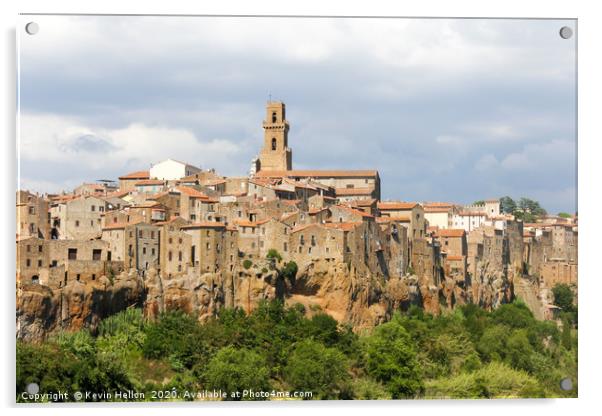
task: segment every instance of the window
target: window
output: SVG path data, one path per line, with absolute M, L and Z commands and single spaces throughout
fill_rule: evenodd
M 182 238 L 179 238 L 178 243 L 181 244 L 182 244 Z
M 154 257 L 155 253 L 155 248 L 151 248 L 151 253 Z
M 68 259 L 71 260 L 76 260 L 77 258 L 77 249 L 75 248 L 69 248 L 68 251 Z
M 311 245 L 314 246 L 316 245 L 316 240 L 314 235 L 312 235 L 311 238 Z
M 32 276 L 32 278 L 31 283 L 34 284 L 39 284 L 39 276 L 36 275 Z
M 277 142 L 276 138 L 272 138 L 272 149 L 274 152 L 277 148 Z
M 139 230 L 138 235 L 139 238 L 143 238 L 143 231 L 141 230 Z
M 26 262 L 26 267 L 30 267 L 31 265 L 31 259 L 27 259 Z
M 142 254 L 146 254 L 146 247 L 143 247 L 142 252 Z
M 96 206 L 94 205 L 91 206 L 91 211 L 94 212 L 95 212 L 96 208 Z
M 173 239 L 171 237 L 168 239 L 168 243 L 171 244 L 173 243 Z
M 181 261 L 182 261 L 182 253 L 183 252 L 179 251 L 178 256 L 178 260 Z
M 101 256 L 102 250 L 100 249 L 93 249 L 92 256 L 92 260 L 96 260 L 95 261 L 101 260 Z
M 168 261 L 172 261 L 172 253 L 170 250 L 168 253 Z
M 40 245 L 38 247 L 38 252 L 41 253 L 43 252 L 43 247 L 44 246 Z
M 96 275 L 94 274 L 92 274 L 91 279 L 94 280 L 96 279 Z
M 80 223 L 79 220 L 76 220 L 75 223 L 75 227 L 79 227 Z
M 284 242 L 283 245 L 283 251 L 286 251 L 284 252 L 288 251 L 288 247 L 287 242 Z
M 150 236 L 151 234 L 151 239 L 154 239 L 155 237 L 155 232 L 153 231 L 151 231 Z
M 35 207 L 31 206 L 29 208 L 29 214 L 31 215 L 35 215 Z
M 300 237 L 300 244 L 303 245 L 305 244 L 304 237 L 302 234 Z
M 26 246 L 26 251 L 29 252 L 31 251 L 31 246 L 29 245 Z
M 210 243 L 206 243 L 206 249 L 209 250 L 210 250 L 211 246 L 210 247 Z
M 272 112 L 272 123 L 276 123 L 277 121 L 277 116 L 276 112 Z

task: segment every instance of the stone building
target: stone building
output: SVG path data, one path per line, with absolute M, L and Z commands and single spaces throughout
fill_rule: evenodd
M 184 231 L 182 227 L 188 225 L 189 222 L 180 217 L 175 217 L 167 221 L 154 224 L 160 228 L 159 251 L 159 272 L 161 276 L 168 279 L 184 275 L 188 272 L 188 267 L 191 266 L 190 262 L 190 258 L 192 243 L 192 236 Z
M 30 236 L 17 238 L 16 245 L 16 273 L 17 283 L 38 284 L 49 285 L 49 280 L 48 271 L 49 263 L 48 246 L 43 239 Z
M 219 200 L 210 197 L 197 189 L 185 186 L 180 186 L 174 189 L 180 193 L 180 216 L 192 222 L 197 222 L 214 221 L 217 214 L 217 204 Z
M 292 151 L 288 146 L 288 138 L 289 124 L 286 118 L 286 111 L 285 104 L 281 102 L 276 102 L 268 101 L 266 109 L 266 118 L 263 123 L 264 135 L 264 144 L 259 157 L 257 171 L 290 171 L 292 168 Z
M 387 201 L 378 203 L 377 208 L 381 216 L 393 218 L 409 220 L 409 230 L 408 234 L 410 239 L 423 238 L 426 236 L 427 221 L 425 220 L 424 209 L 421 204 L 414 202 Z
M 446 254 L 448 256 L 466 256 L 468 252 L 468 249 L 466 237 L 466 233 L 464 229 L 442 229 L 435 233 L 435 235 L 440 242 L 441 248 L 441 252 Z
M 315 260 L 319 259 L 323 259 L 334 262 L 349 262 L 351 258 L 351 248 L 348 243 L 348 234 L 354 228 L 356 224 L 346 223 L 339 223 L 315 224 L 308 224 L 300 225 L 291 230 L 291 237 L 290 241 L 292 252 L 292 256 L 299 267 L 303 267 Z
M 135 189 L 135 185 L 137 182 L 150 179 L 149 171 L 135 171 L 119 177 L 119 189 L 122 191 L 130 191 Z
M 230 269 L 229 265 L 231 264 L 229 254 L 233 254 L 238 251 L 233 239 L 228 238 L 228 233 L 233 231 L 227 229 L 224 223 L 207 221 L 185 225 L 181 227 L 185 232 L 191 236 L 191 243 L 189 259 L 190 265 L 199 273 L 215 272 L 222 270 Z
M 102 226 L 102 217 L 107 209 L 107 202 L 101 198 L 92 196 L 84 196 L 57 203 L 52 203 L 50 207 L 51 223 L 50 239 L 68 239 L 83 240 L 96 238 L 100 235 Z
M 16 193 L 16 212 L 17 236 L 22 237 L 33 237 L 45 239 L 50 238 L 50 228 L 49 205 L 48 201 L 40 195 L 21 190 Z

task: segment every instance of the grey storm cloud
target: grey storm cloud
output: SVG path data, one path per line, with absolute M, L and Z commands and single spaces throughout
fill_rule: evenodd
M 20 96 L 22 156 L 22 186 L 71 187 L 75 171 L 88 178 L 117 176 L 125 171 L 144 168 L 159 159 L 176 156 L 229 175 L 244 175 L 262 143 L 261 121 L 267 96 L 286 101 L 295 168 L 377 168 L 381 174 L 384 198 L 465 202 L 505 195 L 535 197 L 550 211 L 575 211 L 576 178 L 575 173 L 575 42 L 558 37 L 559 26 L 575 24 L 571 20 L 324 19 L 125 17 L 74 17 L 40 16 L 40 34 L 20 38 Z M 62 161 L 61 155 L 40 154 L 29 147 L 48 138 L 48 146 L 68 146 L 80 152 L 103 154 L 108 162 L 75 167 L 79 160 Z M 51 179 L 44 175 L 43 166 L 56 166 Z

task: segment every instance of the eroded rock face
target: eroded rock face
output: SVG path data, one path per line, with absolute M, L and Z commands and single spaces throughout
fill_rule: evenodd
M 387 321 L 396 310 L 406 310 L 412 305 L 419 305 L 428 313 L 439 314 L 445 309 L 471 302 L 490 309 L 512 299 L 512 285 L 501 272 L 490 272 L 484 267 L 482 273 L 471 280 L 452 276 L 436 282 L 415 275 L 385 279 L 375 278 L 366 270 L 359 271 L 346 263 L 321 260 L 314 262 L 299 270 L 295 278 L 290 280 L 283 278 L 269 261 L 259 261 L 248 269 L 242 268 L 234 273 L 213 273 L 193 274 L 169 279 L 161 278 L 153 269 L 148 272 L 144 281 L 133 271 L 120 273 L 112 284 L 105 276 L 90 284 L 73 281 L 61 289 L 52 290 L 42 285 L 25 285 L 19 288 L 17 303 L 17 337 L 28 340 L 42 340 L 47 334 L 60 329 L 76 330 L 84 327 L 95 329 L 100 320 L 133 305 L 143 305 L 145 316 L 154 320 L 162 311 L 181 310 L 197 316 L 200 322 L 215 316 L 223 307 L 238 307 L 249 313 L 263 300 L 283 299 L 287 305 L 302 304 L 310 315 L 318 309 L 327 313 L 342 323 L 349 323 L 358 331 Z
M 120 275 L 116 276 L 113 283 L 103 276 L 96 281 L 88 284 L 73 280 L 63 287 L 53 290 L 46 286 L 35 284 L 25 284 L 18 287 L 16 300 L 17 338 L 29 341 L 43 340 L 48 334 L 58 330 L 77 330 L 85 327 L 94 330 L 100 321 L 104 318 L 134 305 L 141 305 L 144 299 L 144 284 L 137 274 L 124 272 Z

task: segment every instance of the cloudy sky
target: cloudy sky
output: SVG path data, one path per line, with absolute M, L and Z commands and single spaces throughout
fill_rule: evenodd
M 323 19 L 280 18 L 22 16 L 22 22 L 36 20 L 41 30 L 33 37 L 20 30 L 20 187 L 49 193 L 72 188 L 83 181 L 115 178 L 169 157 L 216 170 L 223 175 L 245 175 L 263 140 L 261 125 L 268 96 L 286 103 L 294 168 L 334 168 L 379 169 L 384 199 L 468 202 L 506 195 L 538 199 L 549 212 L 574 211 L 576 190 L 575 79 L 575 37 L 564 41 L 557 32 L 564 24 L 575 28 L 575 21 L 547 20 Z

